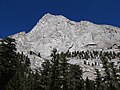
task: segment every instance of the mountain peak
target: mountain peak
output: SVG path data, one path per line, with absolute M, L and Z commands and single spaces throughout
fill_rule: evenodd
M 64 19 L 68 19 L 61 15 L 54 15 L 50 13 L 48 13 L 44 15 L 40 20 L 41 21 L 42 20 L 46 20 L 52 18 L 56 19 L 59 18 Z
M 55 16 L 55 15 L 48 13 L 47 13 L 41 18 L 49 18 Z
M 88 21 L 84 21 L 78 22 L 72 21 L 68 19 L 61 15 L 53 15 L 49 13 L 48 13 L 44 15 L 35 26 L 29 33 L 24 33 L 26 32 L 19 33 L 12 36 L 16 41 L 17 45 L 16 44 L 18 52 L 22 52 L 25 54 L 30 58 L 33 69 L 34 67 L 38 67 L 41 65 L 43 58 L 49 58 L 50 55 L 54 47 L 55 48 L 58 50 L 58 53 L 70 51 L 71 52 L 78 51 L 82 51 L 91 50 L 89 51 L 96 50 L 112 50 L 117 50 L 112 46 L 120 46 L 120 28 L 118 28 L 108 25 L 98 25 Z M 30 51 L 34 52 L 34 54 L 32 55 L 30 55 Z M 40 54 L 42 58 L 39 57 L 37 55 L 39 52 Z M 72 59 L 71 60 L 72 62 L 76 61 Z M 78 62 L 77 64 L 79 64 Z M 98 61 L 99 63 L 99 60 Z
M 32 33 L 30 34 L 35 33 L 40 33 L 41 31 L 42 29 L 43 31 L 43 27 L 45 29 L 46 28 L 50 30 L 53 30 L 54 27 L 54 29 L 58 27 L 62 27 L 66 25 L 68 21 L 69 23 L 70 20 L 65 17 L 61 15 L 53 15 L 49 13 L 48 13 L 46 14 L 39 20 L 35 26 L 29 33 Z
M 49 13 L 48 13 L 44 15 L 35 26 L 29 33 L 25 33 L 21 34 L 21 33 L 14 36 L 18 36 L 18 38 L 14 38 L 18 40 L 18 43 L 19 51 L 27 52 L 27 50 L 31 50 L 36 52 L 40 52 L 42 56 L 46 56 L 45 57 L 50 55 L 52 49 L 54 48 L 58 49 L 59 52 L 64 52 L 69 49 L 68 48 L 72 46 L 73 47 L 69 50 L 72 51 L 76 51 L 82 49 L 88 49 L 92 47 L 92 49 L 105 49 L 111 47 L 115 44 L 120 45 L 120 30 L 119 28 L 111 27 L 107 25 L 98 25 L 88 21 L 84 21 L 78 22 L 72 21 L 68 19 L 61 15 L 53 15 Z M 24 47 L 28 49 L 25 51 Z M 22 42 L 22 44 L 19 43 Z
M 80 38 L 81 40 L 77 48 L 78 50 L 79 48 L 80 47 L 86 45 L 89 40 L 91 41 L 91 40 L 98 43 L 99 48 L 102 47 L 102 43 L 107 44 L 101 36 L 103 33 L 104 38 L 108 37 L 111 40 L 113 41 L 110 41 L 116 43 L 110 38 L 116 38 L 117 42 L 118 41 L 120 40 L 116 37 L 120 36 L 115 34 L 117 33 L 112 33 L 114 37 L 110 36 L 109 32 L 113 30 L 115 31 L 116 30 L 117 32 L 117 28 L 113 27 L 106 28 L 108 27 L 105 27 L 109 25 L 98 25 L 93 23 L 89 21 L 84 21 L 78 22 L 72 21 L 61 15 L 53 15 L 49 13 L 48 13 L 46 14 L 42 17 L 34 28 L 28 33 L 27 34 L 28 39 L 31 41 L 37 41 L 37 40 L 47 37 L 48 39 L 50 35 L 50 38 L 53 35 L 57 34 L 58 36 L 57 38 L 63 37 L 67 35 L 68 36 L 69 36 L 68 38 L 72 40 L 77 39 L 74 37 Z M 99 38 L 95 36 L 98 35 L 99 35 Z M 68 40 L 71 42 L 74 42 L 72 41 Z M 120 31 L 119 27 L 118 30 Z M 107 40 L 109 42 L 108 38 Z M 109 44 L 112 45 L 112 44 L 113 43 Z M 108 35 L 105 35 L 106 34 Z M 81 39 L 82 38 L 84 39 Z

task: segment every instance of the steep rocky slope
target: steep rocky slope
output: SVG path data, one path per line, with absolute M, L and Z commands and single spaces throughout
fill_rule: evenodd
M 16 39 L 17 44 L 17 48 L 19 52 L 23 52 L 24 54 L 28 55 L 31 60 L 32 66 L 32 68 L 37 67 L 39 67 L 44 58 L 49 58 L 50 54 L 54 47 L 55 48 L 59 51 L 57 52 L 65 52 L 69 49 L 70 52 L 76 51 L 97 50 L 112 50 L 119 52 L 119 49 L 115 49 L 118 48 L 120 45 L 120 28 L 108 25 L 98 25 L 88 21 L 75 22 L 68 19 L 60 15 L 52 15 L 48 13 L 49 14 L 46 14 L 40 19 L 36 25 L 29 33 L 21 32 L 11 36 L 11 37 Z M 39 57 L 35 54 L 37 54 L 40 53 L 42 58 Z M 30 51 L 34 52 L 34 54 L 32 55 L 30 55 Z M 71 64 L 74 60 L 76 59 L 72 60 L 71 59 Z

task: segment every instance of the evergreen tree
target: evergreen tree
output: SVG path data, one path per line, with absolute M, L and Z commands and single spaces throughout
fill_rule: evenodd
M 29 58 L 24 55 L 22 54 L 24 53 L 19 54 L 21 53 L 16 53 L 16 51 L 15 40 L 10 38 L 4 38 L 6 39 L 2 39 L 0 45 L 0 89 L 3 90 L 25 90 L 26 86 L 25 83 L 26 85 L 26 80 L 28 73 L 28 72 L 30 69 L 30 63 Z
M 90 87 L 89 83 L 90 84 L 88 77 L 86 79 L 86 83 L 85 84 L 86 90 L 91 90 Z
M 95 69 L 96 73 L 95 86 L 96 90 L 102 90 L 100 85 L 102 82 L 102 78 L 100 73 L 98 69 Z
M 59 54 L 57 54 L 57 49 L 53 49 L 53 53 L 51 54 L 52 58 L 51 63 L 52 64 L 51 69 L 51 77 L 50 90 L 57 90 L 55 89 L 60 90 L 61 86 L 60 88 L 60 82 L 59 78 L 60 80 L 59 75 L 60 77 L 59 72 Z
M 38 57 L 41 57 L 40 53 L 38 53 Z
M 119 90 L 120 87 L 119 82 L 119 76 L 116 74 L 120 72 L 117 71 L 117 69 L 112 61 L 111 63 L 110 61 L 109 66 L 110 64 L 111 74 L 111 79 L 112 85 L 111 83 L 112 87 L 111 88 L 115 90 Z
M 16 56 L 16 52 L 15 54 L 16 49 L 15 44 L 15 40 L 10 38 L 5 38 L 4 40 L 3 38 L 0 42 L 0 88 L 1 90 L 5 90 L 5 86 L 7 85 L 9 80 L 15 75 L 16 70 L 15 69 L 17 65 Z
M 78 65 L 70 65 L 70 70 L 68 78 L 68 90 L 84 90 L 84 84 L 82 76 L 82 71 Z
M 68 81 L 68 77 L 69 65 L 67 57 L 67 53 L 65 54 L 62 52 L 60 55 L 59 68 L 60 72 L 60 76 L 61 88 L 63 90 L 68 90 L 68 86 L 67 85 Z
M 49 60 L 45 60 L 42 64 L 42 68 L 40 73 L 41 73 L 40 86 L 41 89 L 39 90 L 49 90 L 50 89 L 51 77 L 52 72 L 51 71 L 51 64 Z
M 95 90 L 95 85 L 94 81 L 88 79 L 88 78 L 87 76 L 85 83 L 85 87 L 86 89 L 84 90 Z

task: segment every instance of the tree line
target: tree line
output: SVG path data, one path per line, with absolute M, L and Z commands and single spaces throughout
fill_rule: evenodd
M 69 52 L 63 53 L 64 52 L 59 53 L 61 54 L 57 53 L 57 49 L 53 49 L 52 53 L 51 54 L 51 59 L 49 60 L 44 60 L 44 61 L 39 69 L 31 69 L 30 65 L 30 60 L 24 53 L 20 53 L 16 52 L 16 47 L 15 40 L 10 38 L 5 38 L 0 41 L 0 90 L 120 90 L 120 68 L 117 68 L 112 62 L 108 62 L 109 58 L 105 55 L 101 55 L 100 60 L 102 61 L 104 70 L 104 75 L 101 75 L 100 71 L 97 68 L 96 71 L 96 79 L 94 80 L 89 80 L 89 78 L 83 79 L 83 73 L 82 69 L 79 65 L 75 65 L 68 63 L 69 59 L 68 56 L 71 57 Z M 79 58 L 83 53 L 81 54 L 77 52 L 79 54 L 75 55 L 74 53 L 74 57 L 79 55 Z M 89 54 L 87 53 L 83 55 L 83 56 Z M 95 56 L 97 52 L 93 52 L 95 53 L 94 57 Z M 82 56 L 80 57 L 83 58 Z

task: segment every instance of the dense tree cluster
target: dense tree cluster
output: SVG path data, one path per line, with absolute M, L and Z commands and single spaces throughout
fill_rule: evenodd
M 102 50 L 98 51 L 100 50 L 96 51 L 92 51 L 86 50 L 88 51 L 80 51 L 68 52 L 67 57 L 71 57 L 69 58 L 73 57 L 77 57 L 79 59 L 87 59 L 85 60 L 92 59 L 97 59 L 103 56 L 105 56 L 109 58 L 111 60 L 112 59 L 119 58 L 120 60 L 120 52 L 108 51 L 100 51 Z
M 25 90 L 23 89 L 26 82 L 28 72 L 30 68 L 29 65 L 30 67 L 30 63 L 29 58 L 22 53 L 21 54 L 16 52 L 15 40 L 10 38 L 4 38 L 6 39 L 2 39 L 0 42 L 0 90 Z

